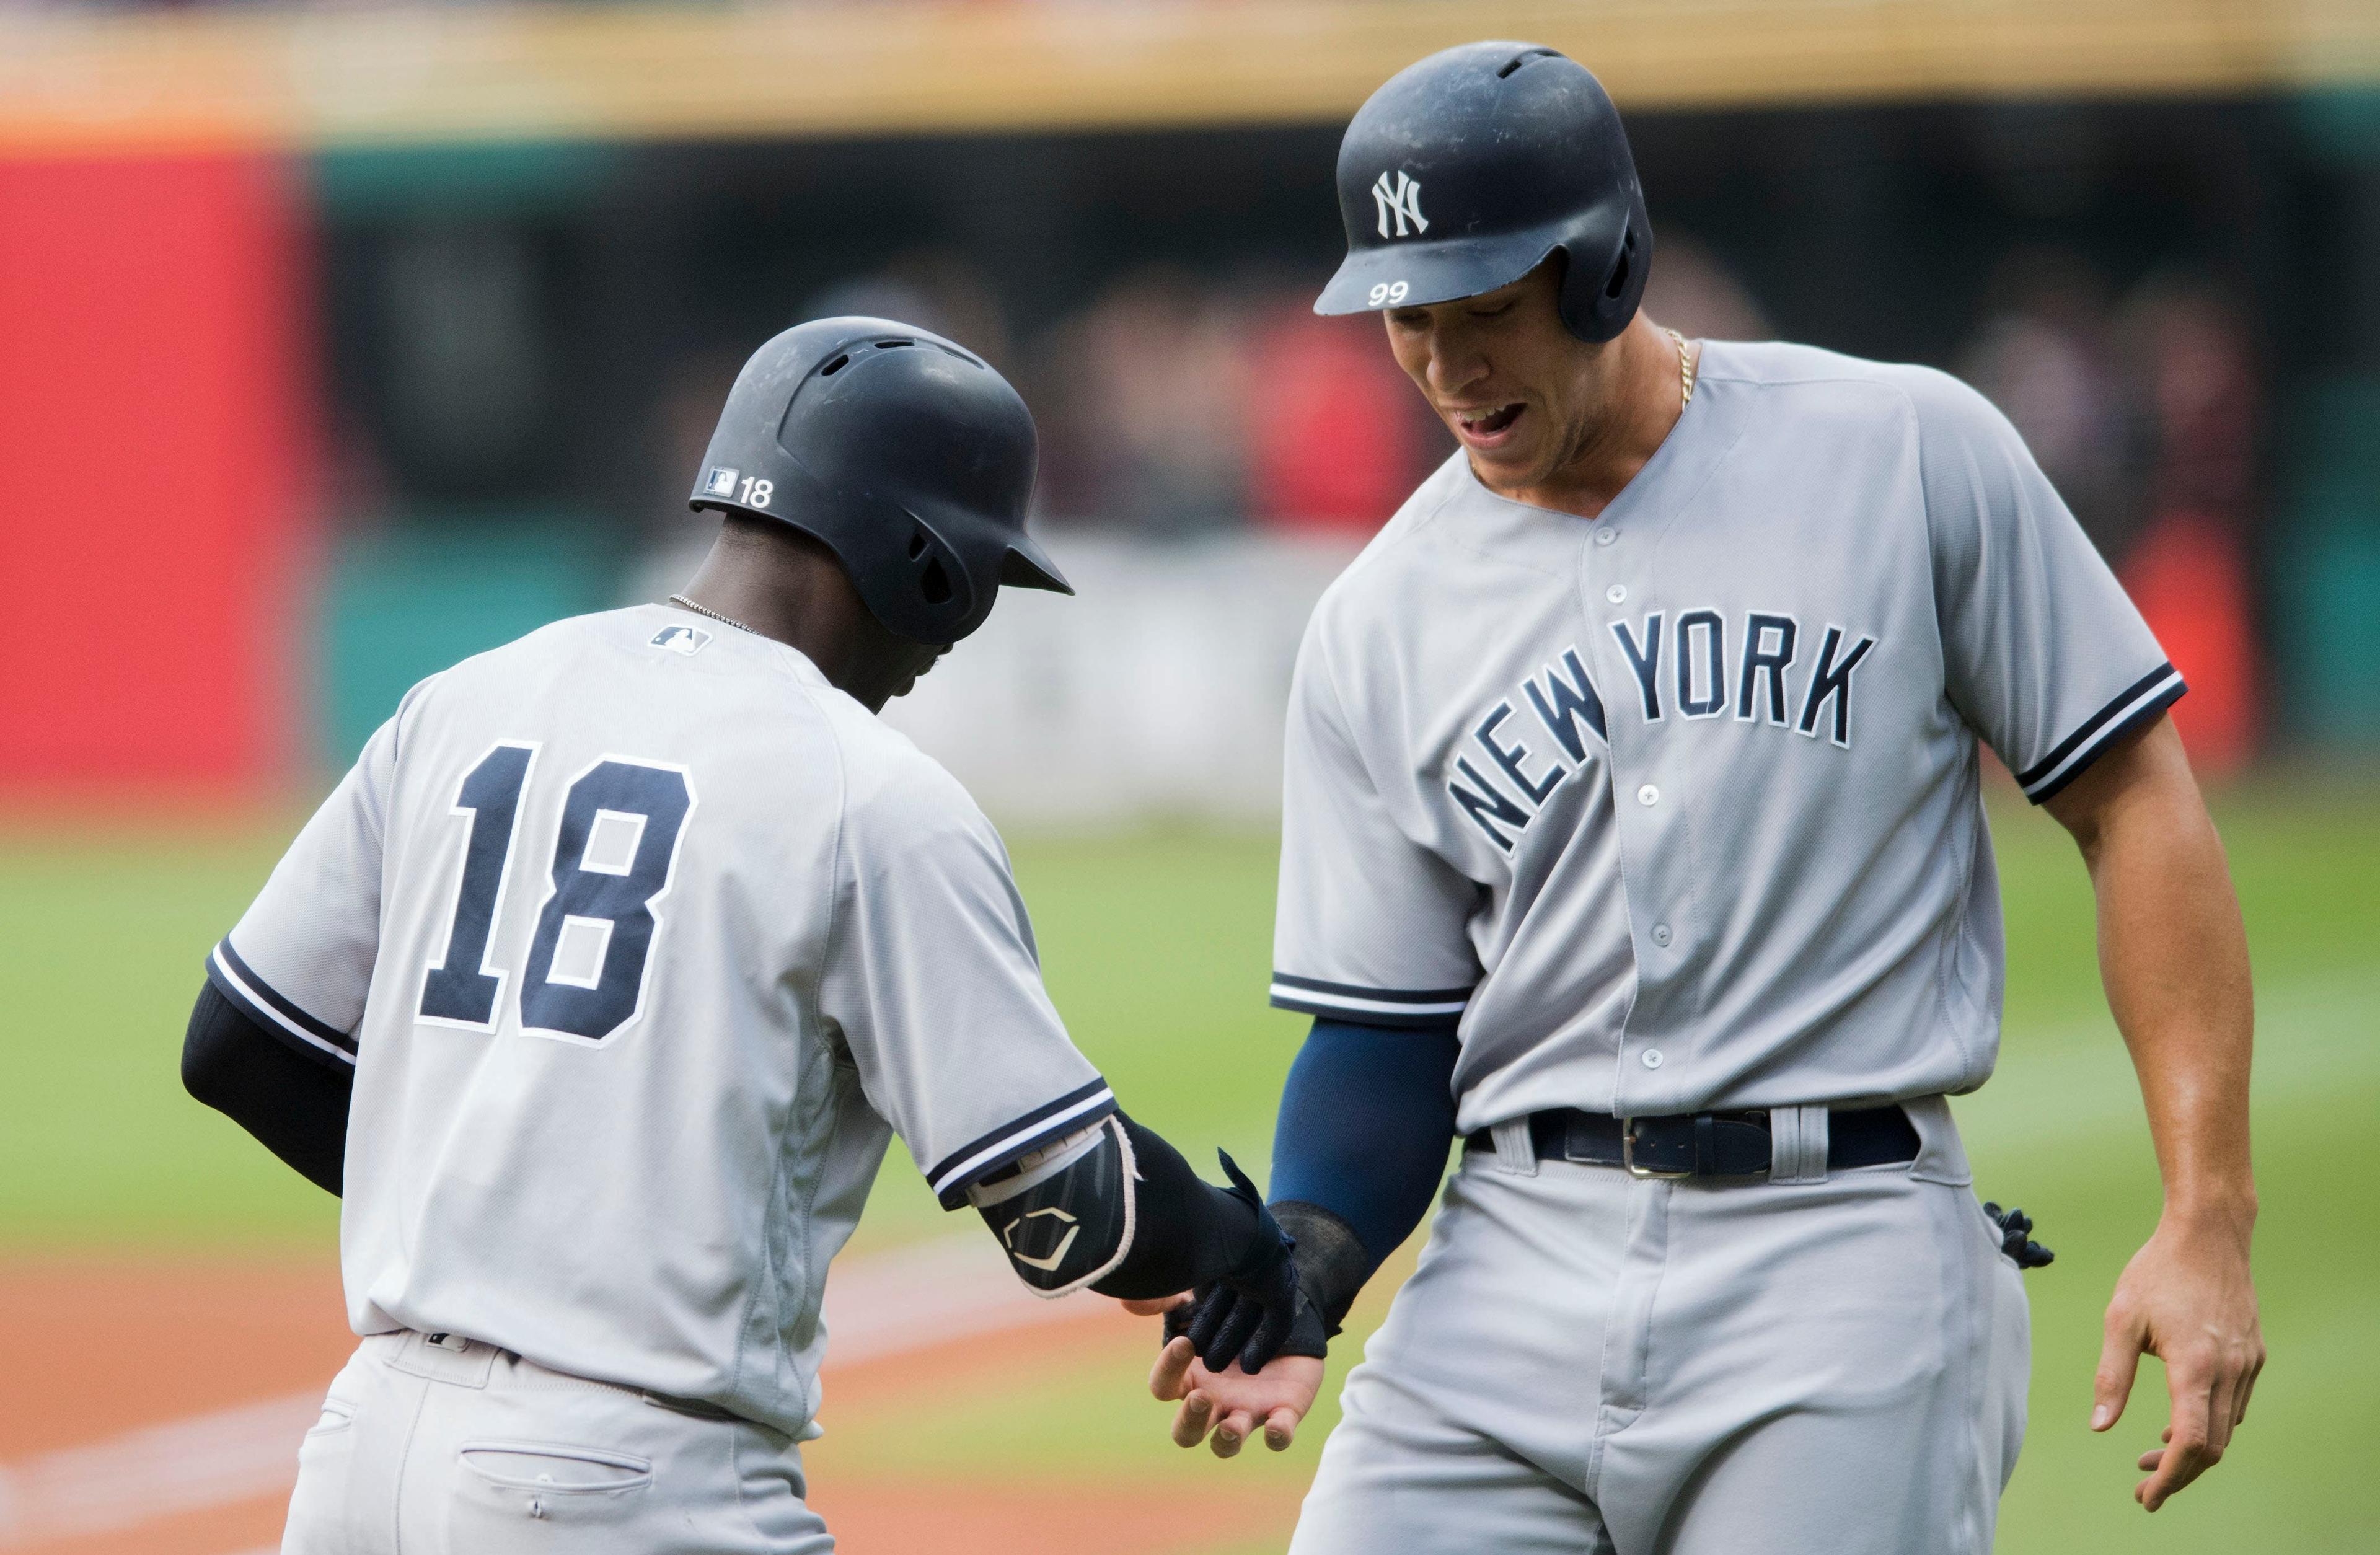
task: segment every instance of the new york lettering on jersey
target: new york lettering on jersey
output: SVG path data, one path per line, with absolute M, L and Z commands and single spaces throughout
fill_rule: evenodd
M 1805 640 L 1799 620 L 1790 614 L 1752 611 L 1742 621 L 1740 657 L 1730 653 L 1727 613 L 1703 606 L 1679 615 L 1667 680 L 1664 676 L 1665 613 L 1656 611 L 1637 623 L 1613 622 L 1610 629 L 1634 678 L 1642 718 L 1658 723 L 1671 708 L 1685 720 L 1731 716 L 1851 747 L 1854 674 L 1877 643 L 1872 635 L 1848 640 L 1844 628 L 1828 625 L 1813 663 L 1799 665 L 1796 648 Z M 1585 737 L 1606 738 L 1605 708 L 1574 645 L 1486 711 L 1470 732 L 1472 749 L 1456 751 L 1447 793 L 1490 842 L 1507 853 L 1552 789 L 1585 764 Z M 1554 747 L 1544 754 L 1549 769 L 1537 777 L 1527 771 L 1533 751 L 1498 732 L 1524 705 Z M 1473 758 L 1483 755 L 1500 783 L 1485 775 Z
M 1527 507 L 1488 492 L 1458 455 L 1431 478 L 1324 598 L 1307 632 L 1289 720 L 1274 1003 L 1353 1019 L 1460 1020 L 1465 1047 L 1456 1077 L 1464 1129 L 1554 1105 L 1649 1113 L 1788 1104 L 1839 1095 L 1930 1095 L 1980 1085 L 1996 1053 L 2000 975 L 1996 889 L 1978 798 L 1980 740 L 2041 800 L 2180 692 L 2180 680 L 2002 417 L 1947 376 L 1794 346 L 1707 344 L 1696 398 L 1639 476 L 1594 520 Z

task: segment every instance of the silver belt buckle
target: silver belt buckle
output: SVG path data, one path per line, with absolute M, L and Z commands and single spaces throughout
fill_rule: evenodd
M 1629 1175 L 1643 1180 L 1684 1180 L 1695 1175 L 1692 1171 L 1661 1170 L 1641 1167 L 1635 1161 L 1633 1152 L 1636 1119 L 1633 1116 L 1621 1118 L 1623 1166 Z

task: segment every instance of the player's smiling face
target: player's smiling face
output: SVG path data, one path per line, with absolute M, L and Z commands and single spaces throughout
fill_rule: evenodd
M 1619 352 L 1581 342 L 1564 325 L 1558 311 L 1561 266 L 1549 261 L 1512 285 L 1474 297 L 1427 306 L 1388 310 L 1383 318 L 1397 361 L 1463 446 L 1483 484 L 1513 496 L 1543 487 L 1591 443 L 1604 407 L 1609 403 Z

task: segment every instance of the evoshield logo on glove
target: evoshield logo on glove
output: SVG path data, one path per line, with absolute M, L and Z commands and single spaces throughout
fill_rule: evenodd
M 1414 233 L 1426 233 L 1429 224 L 1422 214 L 1419 203 L 1420 184 L 1401 168 L 1396 174 L 1396 184 L 1391 188 L 1388 172 L 1381 173 L 1371 191 L 1378 209 L 1379 236 L 1384 238 L 1391 237 L 1390 223 L 1394 219 L 1394 237 L 1409 237 L 1408 221 Z
M 1055 1270 L 1064 1258 L 1081 1230 L 1076 1217 L 1055 1206 L 1034 1209 L 1012 1222 L 1002 1233 L 1002 1241 L 1014 1259 L 1022 1264 L 1046 1271 Z M 1044 1257 L 1030 1256 L 1016 1245 L 1016 1233 L 1029 1221 L 1043 1218 L 1052 1219 L 1067 1228 L 1053 1251 Z

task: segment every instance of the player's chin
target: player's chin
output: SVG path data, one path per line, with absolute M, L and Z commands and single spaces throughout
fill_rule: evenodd
M 1465 453 L 1481 477 L 1492 486 L 1506 489 L 1532 484 L 1544 461 L 1535 438 L 1524 440 L 1507 440 L 1485 447 L 1465 439 Z
M 914 691 L 919 680 L 931 671 L 948 648 L 935 649 L 923 658 L 917 666 L 897 681 L 888 694 L 888 700 L 907 696 Z

